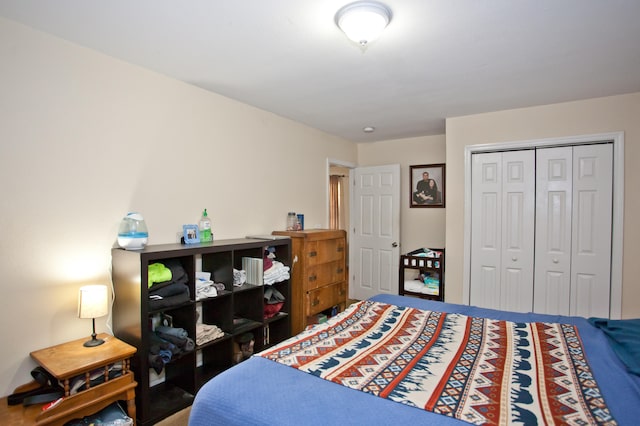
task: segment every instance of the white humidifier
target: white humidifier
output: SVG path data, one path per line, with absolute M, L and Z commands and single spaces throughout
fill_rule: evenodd
M 130 212 L 123 218 L 119 227 L 117 242 L 121 248 L 129 250 L 139 250 L 144 248 L 148 240 L 148 231 L 143 216 L 136 212 Z

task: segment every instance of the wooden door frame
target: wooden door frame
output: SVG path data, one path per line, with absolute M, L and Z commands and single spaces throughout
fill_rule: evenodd
M 613 195 L 611 265 L 611 282 L 610 319 L 620 319 L 622 314 L 622 286 L 624 203 L 624 132 L 607 133 L 555 138 L 475 145 L 465 146 L 465 177 L 464 200 L 465 204 L 464 217 L 464 238 L 463 303 L 470 304 L 471 224 L 471 175 L 472 155 L 476 153 L 498 151 L 528 149 L 543 147 L 566 146 L 579 145 L 597 142 L 613 142 Z
M 331 158 L 327 158 L 326 163 L 325 195 L 326 207 L 325 209 L 326 213 L 326 223 L 325 228 L 329 227 L 330 220 L 329 218 L 330 214 L 329 201 L 330 194 L 329 183 L 329 179 L 331 172 L 331 167 L 334 166 L 346 168 L 353 169 L 357 167 L 357 165 L 353 163 L 341 160 Z M 345 225 L 347 232 L 349 234 L 348 230 L 350 226 L 349 220 Z M 347 208 L 351 209 L 351 201 L 352 200 L 348 199 L 349 204 Z M 348 234 L 347 236 L 347 241 L 350 239 Z M 349 195 L 351 191 L 351 188 L 349 188 Z M 350 185 L 348 181 L 346 185 Z M 310 225 L 307 229 L 311 229 Z M 348 265 L 348 259 L 347 262 Z

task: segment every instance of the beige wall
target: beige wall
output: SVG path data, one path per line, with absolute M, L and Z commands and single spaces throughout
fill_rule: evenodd
M 91 321 L 76 318 L 77 290 L 86 283 L 109 283 L 110 253 L 121 218 L 130 210 L 140 211 L 145 217 L 150 233 L 150 243 L 174 242 L 183 223 L 196 223 L 204 207 L 209 210 L 216 239 L 235 238 L 284 228 L 287 211 L 304 211 L 306 223 L 327 226 L 326 187 L 328 158 L 356 164 L 357 145 L 271 114 L 57 39 L 0 18 L 0 153 L 1 211 L 0 268 L 2 272 L 0 306 L 2 361 L 0 369 L 0 395 L 10 394 L 15 387 L 30 380 L 30 351 L 90 335 Z M 98 332 L 107 331 L 108 317 L 96 319 Z
M 640 93 L 625 95 L 490 113 L 448 119 L 446 127 L 447 185 L 446 232 L 447 262 L 447 302 L 462 302 L 464 224 L 464 148 L 469 145 L 508 142 L 604 133 L 623 131 L 625 142 L 625 190 L 623 264 L 622 314 L 623 318 L 640 317 L 640 264 L 637 260 L 640 256 L 640 247 L 637 243 L 640 239 L 640 193 L 637 188 L 640 178 L 640 169 L 637 165 L 640 158 Z
M 449 207 L 448 193 L 449 187 L 449 171 L 447 166 L 446 173 L 447 179 L 445 187 L 446 193 L 445 203 L 447 208 L 410 208 L 410 195 L 413 190 L 410 186 L 410 165 L 438 164 L 446 162 L 445 149 L 445 135 L 438 135 L 386 141 L 374 143 L 358 143 L 358 166 L 373 166 L 393 164 L 400 164 L 401 168 L 401 248 L 399 252 L 403 253 L 423 247 L 443 248 L 445 244 L 445 212 Z

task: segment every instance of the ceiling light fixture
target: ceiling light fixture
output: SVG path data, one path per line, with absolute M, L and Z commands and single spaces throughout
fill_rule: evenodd
M 381 3 L 373 1 L 356 1 L 356 2 L 348 4 L 338 10 L 335 16 L 335 21 L 338 27 L 352 40 L 364 47 L 370 42 L 378 38 L 382 32 L 390 22 L 392 14 L 390 9 L 385 5 Z
M 373 133 L 375 131 L 375 127 L 371 126 L 367 126 L 362 129 L 364 133 Z

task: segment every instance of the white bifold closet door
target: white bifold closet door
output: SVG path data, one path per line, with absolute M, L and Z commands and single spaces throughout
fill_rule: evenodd
M 535 150 L 530 150 L 474 154 L 472 168 L 472 231 L 471 284 L 470 290 L 471 304 L 488 308 L 529 312 L 533 304 L 534 249 L 535 189 Z
M 609 316 L 612 192 L 612 144 L 607 144 L 588 145 L 531 149 L 527 150 L 472 154 L 471 276 L 470 291 L 470 303 L 477 306 L 514 311 L 587 316 Z
M 610 297 L 612 206 L 612 144 L 599 144 L 579 146 L 537 149 L 536 230 L 534 312 L 567 315 L 609 317 Z

